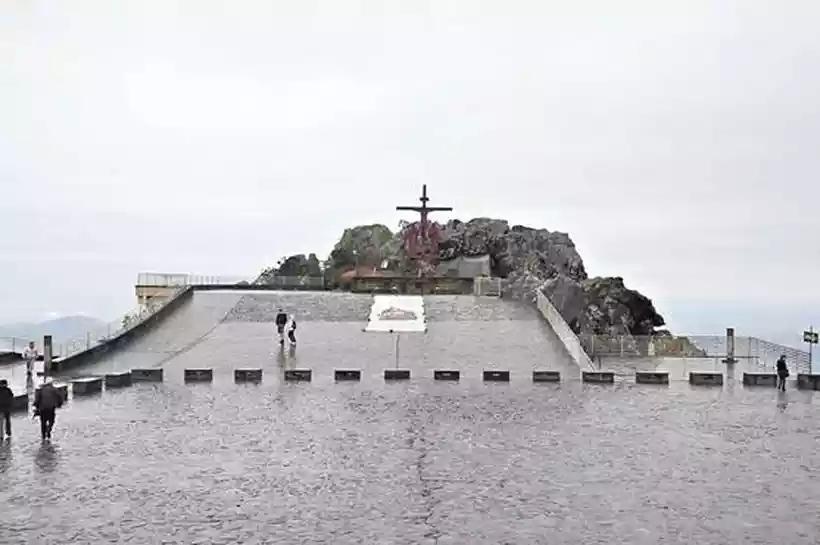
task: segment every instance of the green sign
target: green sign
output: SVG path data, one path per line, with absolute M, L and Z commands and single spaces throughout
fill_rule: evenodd
M 818 340 L 819 334 L 818 332 L 808 331 L 803 331 L 803 342 L 813 344 L 818 344 Z

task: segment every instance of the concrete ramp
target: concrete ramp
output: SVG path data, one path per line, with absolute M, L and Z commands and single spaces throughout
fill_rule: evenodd
M 373 296 L 365 294 L 318 292 L 278 292 L 198 291 L 170 316 L 136 340 L 92 365 L 78 369 L 72 374 L 85 375 L 163 366 L 167 380 L 181 379 L 184 368 L 213 368 L 216 375 L 232 376 L 234 368 L 265 368 L 265 381 L 278 376 L 281 368 L 313 368 L 317 377 L 332 377 L 334 368 L 362 369 L 363 378 L 383 377 L 384 369 L 399 366 L 413 370 L 413 377 L 432 376 L 432 370 L 445 368 L 461 370 L 463 377 L 480 379 L 483 369 L 509 370 L 514 379 L 531 380 L 532 370 L 558 370 L 566 379 L 578 378 L 579 370 L 538 312 L 519 303 L 471 296 Z M 297 346 L 281 350 L 278 344 L 274 319 L 280 308 L 297 320 Z M 398 335 L 401 349 L 399 361 L 395 358 Z M 388 331 L 392 327 L 396 333 L 385 335 L 374 333 Z
M 197 292 L 157 326 L 152 328 L 120 350 L 113 351 L 91 365 L 72 370 L 70 374 L 90 374 L 125 371 L 135 367 L 148 368 L 158 366 L 195 345 L 212 332 L 240 302 L 243 296 L 241 292 Z
M 424 347 L 419 356 L 428 361 L 435 360 L 438 366 L 447 368 L 508 369 L 516 375 L 531 375 L 533 370 L 559 370 L 564 378 L 577 379 L 580 375 L 579 369 L 555 334 L 535 309 L 516 301 L 468 296 L 430 295 L 424 297 L 428 331 L 424 341 Z

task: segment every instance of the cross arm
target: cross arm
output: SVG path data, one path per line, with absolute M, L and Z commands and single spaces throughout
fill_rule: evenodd
M 397 206 L 396 209 L 398 211 L 407 211 L 424 212 L 447 211 L 451 211 L 454 209 L 451 207 L 430 207 L 408 206 Z

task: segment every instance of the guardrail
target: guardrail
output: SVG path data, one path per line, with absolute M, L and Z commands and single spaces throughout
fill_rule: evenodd
M 536 306 L 564 345 L 571 357 L 582 370 L 591 369 L 595 369 L 591 359 L 583 347 L 579 337 L 575 334 L 561 315 L 544 294 L 538 289 L 536 299 Z
M 137 286 L 146 287 L 172 287 L 203 286 L 226 286 L 246 284 L 257 285 L 258 277 L 240 276 L 215 276 L 165 273 L 139 273 L 137 280 Z M 269 276 L 261 284 L 274 286 L 291 287 L 300 287 L 321 288 L 325 286 L 325 277 L 297 276 Z
M 233 285 L 243 283 L 253 283 L 257 277 L 239 276 L 217 276 L 185 274 L 165 273 L 139 273 L 137 280 L 137 286 L 144 286 L 167 287 L 183 287 L 195 285 Z
M 599 335 L 582 335 L 578 337 L 587 354 L 594 360 L 605 358 L 617 358 L 621 359 L 670 357 L 675 358 L 702 358 L 724 360 L 728 355 L 727 337 L 723 335 L 655 336 Z M 734 336 L 734 357 L 741 360 L 751 361 L 758 365 L 762 371 L 775 369 L 777 360 L 781 355 L 785 355 L 789 366 L 799 372 L 810 372 L 809 353 L 753 337 Z
M 134 327 L 161 309 L 166 302 L 151 305 L 138 307 L 126 313 L 119 319 L 88 331 L 82 335 L 71 339 L 55 342 L 52 348 L 54 357 L 65 358 L 86 350 L 90 349 L 111 339 Z M 3 337 L 0 340 L 0 352 L 11 352 L 22 353 L 30 341 L 34 341 L 39 353 L 43 353 L 43 338 Z M 177 293 L 185 287 L 181 287 L 174 292 Z
M 28 343 L 27 340 L 20 337 L 0 337 L 0 352 L 11 352 L 20 353 L 24 350 Z
M 263 284 L 267 285 L 287 287 L 298 287 L 323 288 L 326 282 L 324 277 L 314 277 L 306 276 L 300 277 L 277 276 L 273 277 L 267 278 Z
M 103 326 L 87 332 L 84 336 L 61 342 L 54 346 L 54 355 L 65 358 L 94 347 L 122 334 L 148 318 L 164 307 L 167 301 L 138 307 L 126 313 L 122 317 Z M 180 286 L 175 292 L 175 294 L 182 290 L 185 286 Z

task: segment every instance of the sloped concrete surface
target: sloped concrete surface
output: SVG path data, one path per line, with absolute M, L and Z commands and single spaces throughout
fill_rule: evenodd
M 376 383 L 304 384 L 267 383 L 237 386 L 230 378 L 208 384 L 143 384 L 72 402 L 59 412 L 52 445 L 41 446 L 29 419 L 14 417 L 14 441 L 0 445 L 0 499 L 4 507 L 1 542 L 11 543 L 445 543 L 605 543 L 654 545 L 658 543 L 779 543 L 816 543 L 818 494 L 813 475 L 820 462 L 815 439 L 820 406 L 810 392 L 734 391 L 585 386 L 577 382 L 561 386 L 415 382 L 386 385 Z

